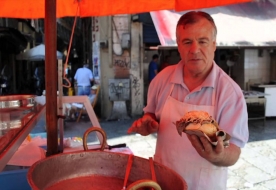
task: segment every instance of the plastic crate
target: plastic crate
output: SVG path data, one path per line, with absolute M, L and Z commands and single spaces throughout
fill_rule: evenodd
M 16 170 L 6 171 L 0 172 L 0 189 L 3 190 L 31 190 L 31 188 L 27 180 L 27 175 L 28 169 L 19 169 L 21 170 Z

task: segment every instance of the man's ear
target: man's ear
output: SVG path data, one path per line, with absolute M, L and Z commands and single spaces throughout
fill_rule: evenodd
M 213 49 L 215 53 L 216 50 L 216 40 L 214 40 L 213 43 Z

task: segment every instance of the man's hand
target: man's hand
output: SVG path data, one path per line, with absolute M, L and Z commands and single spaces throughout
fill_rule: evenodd
M 230 146 L 226 148 L 225 146 L 224 148 L 222 137 L 218 137 L 218 142 L 216 146 L 214 146 L 208 141 L 206 137 L 203 136 L 199 137 L 195 135 L 191 135 L 187 134 L 187 136 L 191 143 L 194 148 L 195 148 L 199 155 L 215 165 L 220 166 L 230 166 L 235 164 L 239 157 L 241 151 L 240 148 L 235 145 L 230 143 Z
M 132 125 L 128 130 L 128 134 L 135 132 L 140 134 L 144 136 L 145 136 L 158 131 L 159 125 L 155 118 L 155 115 L 150 113 L 146 113 L 143 117 L 138 119 L 139 120 L 134 121 Z

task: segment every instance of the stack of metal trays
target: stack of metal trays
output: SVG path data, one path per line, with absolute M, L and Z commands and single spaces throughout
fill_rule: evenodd
M 35 105 L 35 95 L 12 95 L 8 96 L 0 96 L 0 113 L 3 112 L 8 112 L 14 110 L 30 109 L 31 108 Z
M 30 113 L 26 114 L 22 114 L 24 115 L 16 119 L 8 121 L 2 120 L 2 117 L 1 120 L 3 121 L 0 121 L 0 130 L 6 130 L 10 129 L 19 128 L 25 125 L 35 114 L 33 113 Z M 11 116 L 13 116 L 12 114 Z
M 35 95 L 9 95 L 7 96 L 0 96 L 0 152 L 4 150 L 4 149 L 9 143 L 21 130 L 35 115 L 37 110 L 36 109 Z

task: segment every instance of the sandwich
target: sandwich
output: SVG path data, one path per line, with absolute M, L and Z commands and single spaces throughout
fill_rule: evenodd
M 185 114 L 180 120 L 175 123 L 177 130 L 180 136 L 182 136 L 182 132 L 184 132 L 190 134 L 195 134 L 199 135 L 204 134 L 209 137 L 210 141 L 212 142 L 216 142 L 217 140 L 217 133 L 219 130 L 219 126 L 218 124 L 207 112 L 203 111 L 190 111 Z

